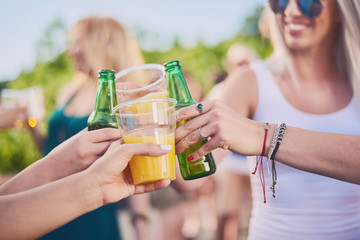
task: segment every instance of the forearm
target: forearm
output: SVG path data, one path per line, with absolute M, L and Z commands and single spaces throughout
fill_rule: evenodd
M 79 173 L 49 184 L 20 193 L 4 196 L 0 196 L 0 210 L 1 214 L 0 223 L 0 239 L 35 239 L 61 226 L 75 218 L 89 211 L 96 209 L 102 205 L 102 197 L 100 189 L 87 177 L 83 177 L 83 173 Z
M 360 176 L 359 172 L 360 166 L 360 136 L 356 135 L 346 135 L 317 132 L 287 126 L 283 140 L 276 154 L 276 160 L 287 165 L 303 170 L 353 183 L 360 184 Z M 269 146 L 271 140 L 268 140 L 267 146 Z M 274 124 L 273 128 L 277 128 Z
M 8 181 L 1 186 L 0 187 L 0 195 L 4 195 L 17 193 L 23 191 L 51 182 L 58 179 L 56 175 L 54 170 L 56 167 L 56 165 L 51 165 L 51 161 L 46 156 L 26 168 Z

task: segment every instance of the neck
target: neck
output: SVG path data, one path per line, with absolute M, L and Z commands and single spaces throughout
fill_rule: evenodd
M 304 81 L 310 83 L 319 83 L 333 79 L 338 79 L 341 75 L 337 65 L 336 64 L 331 47 L 327 47 L 323 46 L 318 48 L 312 48 L 307 50 L 297 51 L 292 51 L 291 54 L 293 63 L 298 80 Z

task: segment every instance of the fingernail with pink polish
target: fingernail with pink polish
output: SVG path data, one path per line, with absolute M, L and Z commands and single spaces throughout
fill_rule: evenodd
M 188 158 L 188 161 L 190 161 L 194 160 L 194 158 L 191 154 Z

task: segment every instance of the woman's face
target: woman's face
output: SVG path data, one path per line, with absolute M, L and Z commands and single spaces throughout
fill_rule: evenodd
M 86 58 L 85 49 L 83 41 L 80 39 L 76 39 L 72 44 L 68 50 L 68 54 L 73 57 L 75 66 L 75 69 L 78 71 L 88 74 L 90 69 L 89 68 Z
M 278 21 L 280 22 L 281 29 L 287 46 L 293 50 L 303 50 L 315 47 L 324 46 L 331 47 L 336 27 L 340 20 L 335 0 L 322 0 L 323 7 L 320 15 L 313 19 L 309 18 L 302 14 L 297 5 L 295 0 L 290 0 L 283 14 L 277 14 Z

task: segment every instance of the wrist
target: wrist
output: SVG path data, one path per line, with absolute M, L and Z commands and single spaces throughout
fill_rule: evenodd
M 57 154 L 53 154 L 53 151 L 51 152 L 40 160 L 42 165 L 43 170 L 42 175 L 50 181 L 55 181 L 63 178 L 67 176 L 68 175 L 64 175 L 64 168 L 61 166 L 64 159 L 58 159 Z
M 43 184 L 40 185 L 55 181 L 60 179 L 58 176 L 57 169 L 58 169 L 56 161 L 53 161 L 52 157 L 48 155 L 44 157 L 36 162 L 36 164 L 34 164 L 34 167 L 38 169 L 34 172 L 36 172 L 36 176 L 33 176 L 39 179 L 37 180 Z
M 84 203 L 88 205 L 85 206 L 89 206 L 89 211 L 95 210 L 96 209 L 105 205 L 103 193 L 101 185 L 96 179 L 97 178 L 93 175 L 91 171 L 86 170 L 78 173 L 74 176 L 78 176 L 83 185 L 82 190 L 83 188 Z

